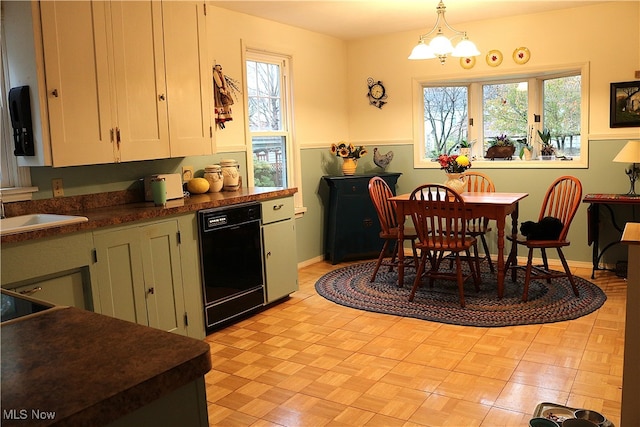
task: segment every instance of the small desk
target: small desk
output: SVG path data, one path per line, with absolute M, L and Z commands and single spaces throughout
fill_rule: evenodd
M 505 236 L 504 231 L 507 215 L 511 215 L 512 223 L 512 236 L 517 236 L 518 208 L 519 201 L 527 197 L 529 193 L 513 193 L 487 192 L 465 193 L 460 194 L 474 217 L 484 217 L 496 220 L 498 233 L 497 240 L 498 247 L 497 270 L 498 298 L 502 298 L 504 291 L 505 265 L 504 254 Z M 398 241 L 398 255 L 399 261 L 398 272 L 399 284 L 403 286 L 404 278 L 404 258 L 403 241 L 406 201 L 407 203 L 411 194 L 404 194 L 390 198 L 396 203 L 396 213 L 399 226 Z M 512 243 L 511 251 L 517 250 L 516 243 Z
M 600 220 L 600 206 L 605 207 L 609 212 L 614 227 L 622 236 L 624 224 L 619 225 L 616 221 L 612 205 L 640 206 L 640 197 L 635 197 L 626 195 L 612 194 L 587 194 L 583 199 L 583 203 L 589 203 L 590 205 L 587 211 L 588 233 L 588 244 L 593 245 L 592 252 L 592 264 L 593 266 L 591 278 L 595 278 L 595 274 L 596 270 L 607 270 L 604 268 L 600 268 L 599 264 L 602 257 L 609 248 L 621 242 L 617 239 L 608 244 L 600 251 L 600 244 L 599 240 L 600 236 L 599 228 Z

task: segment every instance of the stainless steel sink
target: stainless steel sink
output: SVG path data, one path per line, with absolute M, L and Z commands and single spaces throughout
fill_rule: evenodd
M 5 218 L 0 220 L 0 235 L 12 234 L 61 226 L 78 223 L 87 222 L 89 218 L 82 216 L 50 214 L 29 214 L 20 216 Z

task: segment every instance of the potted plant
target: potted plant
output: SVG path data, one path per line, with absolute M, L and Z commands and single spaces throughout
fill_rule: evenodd
M 464 139 L 462 139 L 459 144 L 459 151 L 460 155 L 470 156 L 471 146 L 473 142 L 473 141 L 470 142 Z
M 549 129 L 543 129 L 542 131 L 538 129 L 538 134 L 540 139 L 542 143 L 540 152 L 542 160 L 553 160 L 555 152 L 555 149 L 551 143 L 551 134 Z
M 529 138 L 524 138 L 520 139 L 517 141 L 520 145 L 519 158 L 523 159 L 527 161 L 532 159 L 533 146 L 529 143 Z
M 489 142 L 490 146 L 486 153 L 485 158 L 490 158 L 492 161 L 496 158 L 503 158 L 507 160 L 511 160 L 515 151 L 515 146 L 512 140 L 505 134 L 502 134 L 498 136 L 490 139 Z

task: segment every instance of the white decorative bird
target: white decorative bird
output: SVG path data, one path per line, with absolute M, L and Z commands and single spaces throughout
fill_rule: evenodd
M 383 155 L 384 154 L 379 153 L 378 148 L 374 148 L 373 159 L 374 163 L 381 168 L 384 169 L 388 166 L 392 159 L 393 159 L 394 153 L 391 151 Z

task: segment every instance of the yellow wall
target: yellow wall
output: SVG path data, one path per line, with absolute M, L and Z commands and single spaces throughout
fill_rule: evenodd
M 242 41 L 248 47 L 292 56 L 295 134 L 299 144 L 307 144 L 344 139 L 348 138 L 347 100 L 345 96 L 347 68 L 347 46 L 344 41 L 266 20 L 213 7 L 211 11 L 213 31 L 209 32 L 212 63 L 223 64 L 224 73 L 242 82 L 241 45 Z M 236 149 L 244 143 L 244 105 L 242 101 L 233 106 L 234 123 L 216 132 L 216 143 L 219 151 Z
M 609 129 L 609 83 L 634 80 L 634 70 L 640 70 L 640 2 L 611 2 L 551 12 L 456 25 L 455 28 L 465 30 L 481 52 L 473 68 L 467 71 L 461 67 L 458 58 L 448 58 L 444 66 L 438 60 L 410 61 L 406 59 L 421 33 L 412 31 L 350 42 L 348 48 L 348 73 L 350 129 L 350 138 L 355 141 L 380 140 L 413 140 L 411 99 L 412 95 L 411 79 L 435 79 L 492 76 L 508 73 L 516 73 L 588 62 L 590 66 L 590 89 L 589 134 L 598 139 L 617 137 L 626 138 L 639 137 L 639 128 Z M 389 93 L 389 103 L 380 110 L 369 106 L 363 95 L 366 91 L 366 79 L 370 76 L 383 81 Z M 531 53 L 531 59 L 524 65 L 517 65 L 512 58 L 512 52 L 519 47 L 527 47 Z M 488 66 L 484 58 L 487 52 L 494 49 L 501 51 L 504 58 L 502 64 L 496 67 Z M 455 5 L 448 8 L 447 15 L 455 15 Z M 425 21 L 430 24 L 435 21 L 435 13 Z

